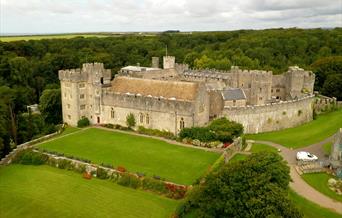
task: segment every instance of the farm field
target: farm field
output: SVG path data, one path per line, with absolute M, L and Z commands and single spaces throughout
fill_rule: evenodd
M 206 172 L 211 164 L 213 164 L 220 154 L 171 144 L 155 139 L 106 130 L 93 128 L 89 128 L 75 133 L 71 135 L 55 139 L 38 145 L 38 147 L 48 150 L 88 159 L 95 163 L 102 164 L 100 163 L 111 164 L 115 167 L 122 166 L 131 172 L 139 172 L 144 173 L 148 176 L 156 175 L 173 182 L 182 184 L 189 185 Z
M 170 217 L 179 202 L 150 193 L 121 186 L 106 180 L 93 179 L 89 180 L 84 179 L 80 174 L 71 171 L 63 170 L 47 166 L 10 165 L 5 167 L 0 167 L 0 217 L 12 218 L 17 217 L 110 217 Z
M 303 147 L 322 141 L 326 138 L 333 135 L 338 129 L 342 127 L 342 109 L 318 116 L 317 119 L 303 125 L 296 127 L 274 132 L 263 133 L 257 134 L 253 134 L 247 135 L 248 139 L 258 140 L 262 140 L 271 141 L 282 145 L 290 148 L 298 148 Z
M 31 40 L 52 39 L 68 39 L 78 37 L 86 37 L 84 38 L 91 37 L 106 37 L 109 35 L 95 34 L 57 34 L 55 35 L 37 35 L 19 36 L 2 36 L 0 37 L 0 41 L 5 42 L 17 41 L 22 40 L 26 40 L 24 41 Z
M 328 185 L 328 181 L 330 178 L 334 178 L 334 177 L 325 173 L 313 173 L 309 174 L 303 174 L 302 177 L 309 185 L 313 187 L 318 191 L 327 196 L 338 201 L 342 202 L 342 196 L 341 196 L 329 189 Z

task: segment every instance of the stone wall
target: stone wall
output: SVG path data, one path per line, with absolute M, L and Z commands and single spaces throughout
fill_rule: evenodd
M 314 96 L 309 96 L 298 100 L 290 101 L 286 101 L 278 103 L 255 106 L 237 107 L 225 107 L 221 115 L 229 119 L 237 122 L 243 124 L 245 133 L 257 133 L 264 132 L 281 130 L 282 129 L 294 127 L 303 124 L 312 120 L 313 116 L 313 105 Z
M 137 127 L 138 126 L 143 126 L 147 128 L 150 128 L 169 131 L 176 134 L 180 131 L 180 123 L 182 119 L 184 122 L 184 127 L 190 127 L 197 124 L 196 122 L 203 122 L 199 119 L 195 121 L 195 111 L 196 103 L 193 101 L 172 100 L 163 98 L 123 94 L 117 94 L 110 92 L 104 92 L 102 98 L 103 98 L 101 116 L 101 123 L 108 123 L 126 126 L 126 118 L 129 113 L 132 113 L 135 117 Z M 139 122 L 142 115 L 143 117 L 143 122 Z M 112 117 L 112 109 L 114 113 Z M 147 120 L 147 115 L 148 117 L 148 123 Z

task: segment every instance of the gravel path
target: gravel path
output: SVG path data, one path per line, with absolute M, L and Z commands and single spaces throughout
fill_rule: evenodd
M 333 136 L 332 136 L 318 143 L 313 144 L 306 147 L 293 150 L 285 147 L 279 144 L 267 141 L 261 141 L 257 140 L 255 143 L 266 144 L 274 147 L 280 149 L 280 153 L 283 158 L 287 161 L 290 167 L 290 175 L 292 179 L 292 182 L 290 182 L 290 187 L 296 192 L 300 195 L 309 200 L 323 207 L 328 208 L 334 211 L 342 214 L 342 203 L 334 200 L 317 191 L 303 180 L 296 170 L 296 153 L 302 150 L 307 151 L 316 155 L 321 159 L 325 159 L 324 152 L 322 148 L 322 145 L 333 140 Z

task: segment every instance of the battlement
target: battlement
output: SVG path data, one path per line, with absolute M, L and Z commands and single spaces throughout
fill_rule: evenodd
M 103 63 L 85 63 L 82 65 L 82 69 L 78 68 L 77 69 L 73 69 L 59 70 L 58 75 L 59 73 L 59 79 L 62 81 L 79 82 L 83 82 L 87 81 L 91 82 L 98 81 L 98 82 L 103 78 L 105 78 L 101 80 L 105 80 L 107 84 L 110 80 L 111 76 L 111 70 L 109 69 L 105 69 Z

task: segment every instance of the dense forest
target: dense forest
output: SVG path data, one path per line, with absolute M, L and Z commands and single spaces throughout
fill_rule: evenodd
M 98 38 L 94 37 L 86 38 L 80 37 L 69 39 L 50 39 L 8 42 L 0 42 L 0 157 L 7 153 L 18 144 L 55 130 L 55 125 L 62 122 L 59 84 L 58 77 L 58 69 L 79 68 L 83 62 L 102 62 L 115 74 L 122 66 L 140 64 L 149 67 L 152 56 L 163 56 L 167 46 L 168 54 L 176 56 L 177 63 L 187 63 L 190 67 L 199 69 L 212 68 L 227 70 L 233 65 L 237 65 L 244 69 L 258 69 L 271 70 L 275 73 L 285 72 L 289 66 L 295 65 L 316 72 L 316 80 L 315 89 L 325 95 L 335 96 L 342 100 L 342 28 L 334 29 L 281 29 L 259 30 L 245 30 L 225 32 L 164 33 L 153 36 L 132 35 Z M 42 115 L 28 113 L 27 106 L 38 102 Z

